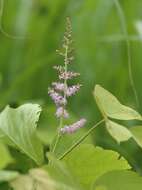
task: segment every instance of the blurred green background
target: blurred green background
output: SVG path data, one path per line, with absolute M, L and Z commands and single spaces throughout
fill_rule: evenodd
M 52 67 L 53 65 L 62 64 L 63 60 L 54 52 L 61 46 L 65 25 L 66 17 L 70 16 L 72 22 L 75 51 L 75 60 L 73 64 L 74 70 L 81 73 L 79 80 L 83 85 L 81 91 L 74 97 L 70 99 L 70 104 L 69 108 L 75 116 L 78 118 L 83 116 L 87 118 L 89 127 L 99 119 L 99 113 L 92 94 L 95 84 L 99 83 L 105 88 L 113 93 L 124 103 L 138 109 L 142 114 L 142 82 L 141 78 L 142 62 L 142 21 L 142 0 L 120 0 L 119 2 L 116 0 L 31 0 L 3 0 L 1 6 L 1 10 L 0 29 L 0 103 L 1 110 L 7 104 L 14 106 L 27 102 L 36 102 L 42 105 L 45 115 L 48 114 L 48 110 L 53 104 L 47 93 L 47 90 L 53 80 L 54 82 L 57 77 L 56 73 Z M 133 91 L 131 86 L 128 67 L 127 45 L 125 41 L 129 39 L 130 44 L 131 64 L 135 86 L 138 96 L 139 102 L 139 106 L 137 107 Z M 125 34 L 128 29 L 128 36 Z M 48 121 L 50 124 L 50 119 L 48 116 Z

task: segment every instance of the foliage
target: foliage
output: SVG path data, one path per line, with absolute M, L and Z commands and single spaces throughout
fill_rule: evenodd
M 141 37 L 142 33 L 141 14 L 142 1 L 101 0 L 76 1 L 74 0 L 50 0 L 32 1 L 34 0 L 8 1 L 0 0 L 0 56 L 1 60 L 0 69 L 0 148 L 0 189 L 5 190 L 102 190 L 138 190 L 142 189 L 142 117 L 140 113 L 142 110 L 141 72 L 142 68 L 141 61 Z M 75 45 L 75 52 L 76 64 L 70 65 L 72 73 L 78 75 L 78 70 L 81 74 L 79 82 L 75 87 L 75 81 L 64 81 L 65 87 L 61 93 L 66 99 L 67 91 L 72 95 L 81 87 L 81 93 L 78 93 L 74 99 L 69 99 L 68 108 L 70 115 L 70 119 L 62 118 L 63 113 L 67 116 L 69 112 L 64 113 L 66 105 L 62 105 L 56 104 L 58 111 L 55 116 L 61 116 L 60 121 L 60 130 L 58 129 L 59 121 L 54 115 L 55 109 L 47 95 L 48 88 L 51 82 L 57 78 L 51 68 L 53 64 L 60 64 L 63 60 L 59 57 L 55 55 L 55 51 L 59 44 L 60 39 L 62 35 L 66 16 L 70 16 L 72 23 L 73 29 L 67 27 L 69 34 L 65 32 L 63 46 L 65 52 L 61 50 L 57 52 L 63 55 L 65 66 L 65 73 L 69 72 L 66 67 L 72 59 L 72 48 L 67 51 L 69 43 Z M 101 86 L 102 84 L 121 99 L 126 105 L 122 104 L 114 95 Z M 92 91 L 95 85 L 95 89 L 92 97 Z M 81 116 L 86 119 L 81 119 L 76 122 Z M 87 126 L 83 127 L 87 119 Z M 72 33 L 74 41 L 70 38 Z M 94 96 L 96 103 L 94 103 L 93 96 Z M 134 110 L 137 106 L 138 111 Z M 82 88 L 79 84 L 83 84 Z
M 36 129 L 36 122 L 38 121 L 40 112 L 41 112 L 41 107 L 40 109 L 39 105 L 33 104 L 25 104 L 16 109 L 13 109 L 9 107 L 6 107 L 0 116 L 0 129 L 4 139 L 11 141 L 12 142 L 9 143 L 18 148 L 34 160 L 40 165 L 43 161 L 42 149 L 43 149 L 41 144 L 36 137 L 35 131 Z
M 141 134 L 140 126 L 131 128 L 130 130 L 126 127 L 110 120 L 111 118 L 115 118 L 124 120 L 135 119 L 141 120 L 141 115 L 134 110 L 121 104 L 114 96 L 102 87 L 97 85 L 95 88 L 94 96 L 104 118 L 105 119 L 101 121 L 106 123 L 106 129 L 110 135 L 115 141 L 116 145 L 120 148 L 116 149 L 117 153 L 111 150 L 105 150 L 98 147 L 94 147 L 92 143 L 79 145 L 95 128 L 93 125 L 92 130 L 83 133 L 81 137 L 75 138 L 75 141 L 71 141 L 67 138 L 64 142 L 57 144 L 61 147 L 55 150 L 55 152 L 50 151 L 50 153 L 45 152 L 45 156 L 49 159 L 44 161 L 45 165 L 36 158 L 44 158 L 43 156 L 41 143 L 35 132 L 36 128 L 36 123 L 38 122 L 41 109 L 37 104 L 26 104 L 15 109 L 7 107 L 3 110 L 0 116 L 0 123 L 5 123 L 1 127 L 1 140 L 3 143 L 3 154 L 8 161 L 4 163 L 3 167 L 8 166 L 10 169 L 9 161 L 10 155 L 4 147 L 11 146 L 20 150 L 21 154 L 25 154 L 37 164 L 35 169 L 30 169 L 28 173 L 24 174 L 11 170 L 0 170 L 0 179 L 1 183 L 8 182 L 11 187 L 16 190 L 20 188 L 32 190 L 34 187 L 38 190 L 47 189 L 57 190 L 66 189 L 78 189 L 82 190 L 89 189 L 111 189 L 115 188 L 119 190 L 121 187 L 122 189 L 135 188 L 140 189 L 142 185 L 140 176 L 136 172 L 142 174 L 141 161 L 137 159 L 142 155 L 141 141 L 137 131 L 138 129 Z M 118 181 L 121 186 L 117 186 L 114 182 L 115 174 Z M 139 155 L 134 155 L 135 151 L 139 151 Z M 132 186 L 128 183 L 132 177 Z M 63 134 L 63 136 L 68 135 L 73 135 L 71 134 Z M 37 168 L 39 163 L 41 168 Z M 134 172 L 130 171 L 131 167 Z M 84 133 L 88 133 L 84 137 Z M 81 138 L 81 142 L 77 140 Z M 36 150 L 38 153 L 38 157 L 37 157 Z M 54 138 L 53 142 L 57 140 Z M 121 158 L 118 157 L 120 153 Z M 131 143 L 131 148 L 129 147 Z

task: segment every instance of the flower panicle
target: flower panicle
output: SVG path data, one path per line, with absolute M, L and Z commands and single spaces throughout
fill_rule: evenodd
M 74 58 L 73 54 L 72 56 L 74 48 L 72 46 L 73 42 L 72 37 L 72 29 L 71 22 L 69 17 L 67 17 L 66 22 L 66 30 L 64 34 L 62 48 L 58 50 L 56 50 L 57 54 L 59 54 L 59 55 L 64 57 L 64 61 L 66 64 L 70 64 L 74 59 Z M 66 51 L 67 49 L 67 53 Z
M 72 46 L 73 42 L 72 37 L 72 30 L 71 23 L 69 18 L 67 18 L 66 23 L 66 30 L 64 34 L 63 42 L 62 47 L 61 49 L 56 51 L 59 55 L 63 56 L 64 64 L 62 65 L 57 65 L 52 67 L 56 70 L 57 70 L 58 74 L 59 81 L 55 82 L 52 82 L 52 87 L 48 89 L 48 93 L 51 98 L 54 102 L 57 108 L 56 112 L 55 114 L 57 118 L 62 119 L 67 119 L 69 116 L 69 114 L 66 108 L 68 101 L 68 97 L 75 95 L 80 89 L 81 86 L 83 86 L 79 84 L 75 84 L 71 86 L 68 85 L 68 80 L 70 80 L 76 77 L 80 76 L 80 73 L 75 72 L 68 70 L 68 68 L 70 64 L 74 59 L 74 57 L 72 54 L 73 50 Z M 82 119 L 70 126 L 66 126 L 60 130 L 63 130 L 62 133 L 66 133 L 66 131 L 70 131 L 70 133 L 74 132 L 78 129 L 82 127 L 86 123 L 86 119 Z

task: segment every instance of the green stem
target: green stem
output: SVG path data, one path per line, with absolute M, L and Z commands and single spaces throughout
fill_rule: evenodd
M 59 157 L 59 160 L 61 160 L 66 156 L 75 148 L 83 141 L 87 138 L 85 137 L 88 137 L 89 133 L 90 135 L 92 131 L 98 126 L 106 120 L 103 119 L 100 121 L 87 131 L 80 139 L 67 150 L 64 154 Z
M 59 141 L 61 137 L 60 133 L 59 132 L 59 131 L 57 131 L 57 137 L 54 145 L 53 148 L 52 152 L 54 153 L 58 143 L 59 143 Z M 63 118 L 61 116 L 60 121 L 59 128 L 57 129 L 60 130 L 62 128 L 63 122 Z
M 68 61 L 68 46 L 66 46 L 65 51 L 65 74 L 68 70 L 67 64 L 69 63 L 67 63 Z M 65 90 L 67 89 L 67 79 L 64 80 Z M 64 90 L 64 97 L 66 100 L 66 94 Z
M 53 152 L 54 153 L 57 146 L 61 138 L 61 135 L 59 131 L 63 126 L 63 117 L 61 117 L 60 120 L 59 128 L 58 129 L 57 134 L 58 132 L 57 137 L 55 143 L 53 147 L 52 153 Z M 68 69 L 67 66 L 68 52 L 68 46 L 66 46 L 65 51 L 65 73 L 66 73 Z M 64 83 L 66 89 L 67 87 L 67 81 L 65 78 Z M 66 94 L 64 91 L 64 97 L 66 100 Z M 64 108 L 65 110 L 65 105 Z

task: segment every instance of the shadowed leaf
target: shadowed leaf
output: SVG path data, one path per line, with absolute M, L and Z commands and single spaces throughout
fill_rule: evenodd
M 26 154 L 38 164 L 41 164 L 43 161 L 43 151 L 42 146 L 40 142 L 36 136 L 36 131 L 37 121 L 38 121 L 41 110 L 41 108 L 36 104 L 25 104 L 16 109 L 10 108 L 8 105 L 0 115 L 0 128 L 2 132 L 5 137 L 6 138 L 11 141 L 13 145 L 14 145 L 24 153 Z

